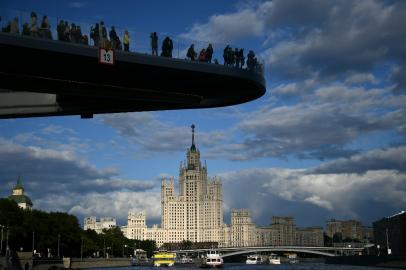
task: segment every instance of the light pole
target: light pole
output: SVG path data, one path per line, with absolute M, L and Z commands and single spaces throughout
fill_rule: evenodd
M 81 260 L 83 260 L 83 246 L 84 240 L 82 235 L 81 240 Z
M 33 231 L 32 234 L 32 253 L 34 256 L 35 242 L 35 231 Z
M 58 242 L 57 251 L 57 256 L 59 259 L 60 255 L 60 234 L 58 234 L 58 240 L 57 244 Z
M 104 254 L 104 258 L 106 258 L 106 252 L 105 241 L 105 237 L 103 240 L 103 246 Z
M 3 243 L 3 233 L 4 225 L 0 225 L 1 229 L 1 235 L 0 250 L 0 257 L 2 255 Z
M 9 244 L 8 246 L 9 240 L 9 227 L 7 227 L 6 238 L 6 256 L 10 255 L 9 254 Z
M 391 255 L 391 249 L 389 247 L 388 231 L 388 228 L 386 228 L 386 241 L 387 255 Z

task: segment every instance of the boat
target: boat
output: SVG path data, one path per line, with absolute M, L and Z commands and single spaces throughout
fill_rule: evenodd
M 261 264 L 265 263 L 266 259 L 262 258 L 264 257 L 260 255 L 255 254 L 257 255 L 251 255 L 247 256 L 246 264 Z
M 224 266 L 224 262 L 218 251 L 214 250 L 209 250 L 206 255 L 203 259 L 202 261 L 201 268 L 220 268 Z
M 176 259 L 176 263 L 183 264 L 190 264 L 194 263 L 193 259 L 191 257 L 184 255 L 183 254 L 180 258 L 179 257 L 177 261 Z
M 293 253 L 292 254 L 288 254 L 288 259 L 290 264 L 294 264 L 299 263 L 299 258 L 298 260 L 297 254 Z
M 273 252 L 269 257 L 269 264 L 281 264 L 280 258 L 277 254 L 273 254 Z
M 171 252 L 163 251 L 159 251 L 154 254 L 152 258 L 153 260 L 153 264 L 155 267 L 166 266 L 170 267 L 174 265 L 175 264 L 176 254 Z
M 140 249 L 136 249 L 134 252 L 134 256 L 132 258 L 132 266 L 136 266 L 149 265 L 150 263 L 148 260 L 147 254 L 145 250 Z

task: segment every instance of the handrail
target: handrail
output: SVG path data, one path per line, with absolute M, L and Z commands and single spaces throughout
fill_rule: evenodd
M 86 44 L 90 46 L 115 46 L 118 42 L 112 41 L 109 36 L 112 25 L 105 24 L 106 33 L 107 39 L 100 39 L 97 45 L 90 31 L 95 24 L 79 22 L 72 20 L 68 21 L 57 17 L 51 17 L 39 13 L 35 13 L 37 20 L 33 19 L 33 13 L 24 11 L 5 9 L 0 9 L 0 23 L 1 31 L 13 34 L 28 35 L 37 38 L 51 39 L 57 42 L 66 42 Z M 258 56 L 254 55 L 250 57 L 248 52 L 244 50 L 244 65 L 236 64 L 235 47 L 230 46 L 232 52 L 228 51 L 225 57 L 223 49 L 227 46 L 225 44 L 217 43 L 211 43 L 214 49 L 211 63 L 216 64 L 222 63 L 226 66 L 232 68 L 240 68 L 252 72 L 260 73 L 263 77 L 264 72 L 263 67 L 263 62 Z M 160 33 L 158 36 L 158 55 L 162 54 L 162 42 L 165 37 L 169 37 L 173 43 L 172 57 L 179 59 L 188 59 L 187 52 L 190 45 L 193 44 L 198 58 L 200 51 L 208 47 L 209 42 L 191 40 L 177 36 L 173 36 Z M 121 44 L 121 50 L 124 50 L 123 38 L 125 31 L 128 31 L 130 40 L 128 50 L 132 52 L 152 54 L 150 33 L 143 32 L 134 30 L 133 28 L 115 27 L 115 31 Z M 78 31 L 70 31 L 65 29 L 66 39 L 63 36 L 60 26 L 62 21 L 67 22 L 70 29 L 73 25 L 76 29 L 80 26 L 80 35 Z M 46 16 L 48 21 L 45 27 L 41 27 L 43 16 Z M 229 59 L 228 63 L 224 63 L 223 57 Z

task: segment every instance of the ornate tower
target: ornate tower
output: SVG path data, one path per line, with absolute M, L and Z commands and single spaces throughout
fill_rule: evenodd
M 179 179 L 179 195 L 175 195 L 173 180 L 163 180 L 161 188 L 162 218 L 162 228 L 166 230 L 168 242 L 180 242 L 184 240 L 189 240 L 193 242 L 219 242 L 220 238 L 220 232 L 223 225 L 222 198 L 222 189 L 220 181 L 216 179 L 209 180 L 207 176 L 207 167 L 201 163 L 199 150 L 196 146 L 195 135 L 195 125 L 191 125 L 192 137 L 191 146 L 187 149 L 186 156 L 186 160 L 180 164 Z
M 24 189 L 21 183 L 21 180 L 19 176 L 15 187 L 12 190 L 12 195 L 8 198 L 16 202 L 20 208 L 25 209 L 31 210 L 33 205 L 33 204 L 30 198 L 24 194 Z

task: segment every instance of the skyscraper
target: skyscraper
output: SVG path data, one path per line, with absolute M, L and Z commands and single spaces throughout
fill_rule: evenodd
M 122 230 L 126 237 L 134 239 L 148 239 L 155 240 L 159 247 L 164 243 L 177 243 L 186 240 L 194 242 L 216 242 L 220 245 L 229 245 L 230 241 L 230 228 L 223 223 L 223 200 L 222 185 L 219 178 L 215 177 L 212 178 L 208 177 L 207 165 L 202 163 L 200 157 L 200 150 L 196 147 L 195 136 L 195 126 L 192 124 L 192 142 L 186 153 L 186 160 L 180 164 L 179 175 L 179 194 L 175 194 L 175 181 L 173 178 L 169 179 L 163 179 L 161 185 L 161 228 L 155 225 L 151 228 L 146 228 L 145 221 L 146 218 L 144 213 L 139 214 L 130 212 L 128 216 L 128 222 L 127 226 L 123 226 Z
M 220 180 L 216 178 L 208 178 L 207 173 L 207 166 L 202 164 L 200 158 L 200 152 L 195 145 L 194 125 L 192 125 L 192 143 L 190 147 L 187 151 L 187 160 L 180 164 L 179 179 L 179 195 L 175 195 L 174 179 L 169 180 L 165 179 L 162 181 L 161 192 L 162 229 L 167 231 L 169 238 L 169 242 L 179 242 L 183 240 L 189 240 L 195 242 L 218 242 L 223 224 L 223 214 L 222 205 L 223 201 L 222 186 Z

